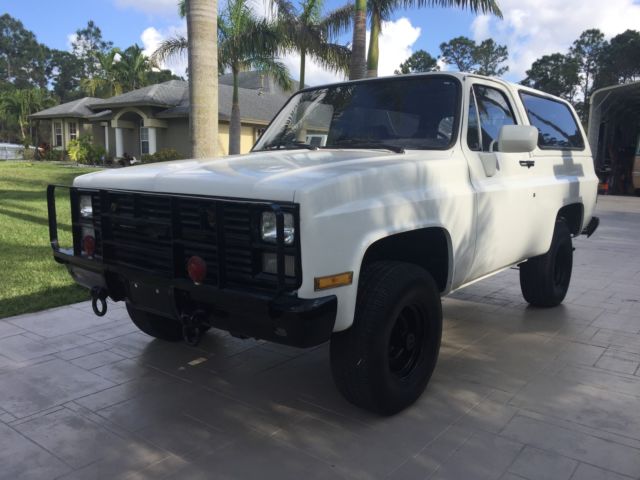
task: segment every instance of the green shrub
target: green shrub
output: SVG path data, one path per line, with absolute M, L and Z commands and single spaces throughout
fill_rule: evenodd
M 144 154 L 141 159 L 143 163 L 151 163 L 168 161 L 184 159 L 185 157 L 176 150 L 172 148 L 166 148 L 157 151 L 153 154 Z
M 92 135 L 85 135 L 73 140 L 71 140 L 68 145 L 68 155 L 71 160 L 78 163 L 89 164 L 96 164 L 101 161 L 102 158 L 105 154 L 105 150 L 103 146 L 99 145 L 94 145 L 92 139 Z
M 48 161 L 64 161 L 68 153 L 64 150 L 53 149 L 49 149 L 44 155 L 42 159 Z

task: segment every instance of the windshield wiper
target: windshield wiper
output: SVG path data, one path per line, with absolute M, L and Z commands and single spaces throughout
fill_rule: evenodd
M 368 141 L 350 140 L 344 140 L 325 147 L 326 148 L 342 148 L 340 147 L 359 149 L 383 149 L 392 151 L 396 153 L 405 153 L 405 149 L 399 146 L 385 143 Z
M 277 150 L 281 149 L 286 150 L 301 149 L 314 150 L 318 150 L 318 147 L 302 142 L 293 142 L 295 143 L 282 144 L 268 145 L 261 150 Z

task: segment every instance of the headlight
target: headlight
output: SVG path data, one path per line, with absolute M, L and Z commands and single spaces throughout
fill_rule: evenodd
M 261 239 L 266 242 L 275 244 L 277 241 L 276 216 L 275 212 L 268 211 L 270 212 L 263 212 L 261 219 Z M 284 243 L 287 245 L 292 245 L 295 237 L 295 231 L 293 215 L 289 213 L 284 213 Z
M 81 195 L 79 203 L 80 205 L 80 216 L 83 218 L 92 218 L 93 214 L 92 207 L 92 199 L 90 195 Z

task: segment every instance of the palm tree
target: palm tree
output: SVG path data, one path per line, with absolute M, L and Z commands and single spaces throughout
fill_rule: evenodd
M 109 51 L 104 53 L 100 52 L 96 52 L 96 57 L 98 65 L 96 73 L 93 77 L 85 78 L 81 80 L 81 86 L 89 96 L 109 97 L 123 93 L 123 86 L 121 82 L 121 77 L 119 69 L 118 60 L 121 56 L 121 52 L 118 48 L 114 48 Z
M 292 88 L 292 80 L 284 64 L 273 58 L 289 45 L 281 30 L 276 23 L 267 19 L 260 19 L 251 11 L 247 0 L 229 0 L 224 11 L 218 18 L 218 71 L 230 70 L 233 76 L 233 91 L 229 138 L 229 154 L 240 154 L 240 134 L 241 130 L 239 98 L 239 73 L 246 70 L 254 69 L 271 76 L 283 89 L 288 90 Z M 160 62 L 174 55 L 181 54 L 190 46 L 184 37 L 174 37 L 163 42 L 151 57 Z M 190 69 L 190 78 L 195 73 Z M 188 6 L 195 0 L 189 0 Z
M 53 106 L 55 102 L 46 90 L 38 88 L 31 88 L 29 89 L 19 89 L 4 91 L 0 97 L 0 114 L 6 118 L 9 118 L 16 122 L 20 130 L 21 138 L 24 143 L 27 140 L 30 133 L 30 115 L 40 110 Z
M 124 91 L 130 91 L 147 85 L 147 75 L 150 70 L 154 66 L 147 56 L 143 53 L 143 49 L 136 44 L 128 48 L 122 53 L 121 58 L 117 65 L 118 75 L 119 79 Z
M 369 0 L 370 30 L 369 48 L 367 59 L 367 77 L 376 77 L 378 73 L 379 47 L 378 42 L 381 31 L 382 21 L 388 20 L 396 9 L 401 8 L 430 7 L 454 7 L 467 8 L 476 13 L 490 13 L 502 18 L 501 10 L 495 0 Z
M 355 80 L 365 77 L 366 71 L 366 26 L 367 4 L 367 0 L 355 0 L 354 8 L 352 49 L 349 72 L 349 80 Z
M 317 61 L 326 69 L 338 72 L 348 72 L 349 66 L 350 50 L 344 46 L 329 42 L 328 40 L 343 33 L 350 26 L 353 13 L 353 5 L 346 5 L 333 11 L 322 17 L 323 0 L 301 0 L 298 10 L 289 0 L 272 0 L 272 4 L 277 8 L 277 14 L 285 33 L 292 45 L 293 49 L 300 53 L 300 75 L 299 82 L 300 88 L 304 88 L 305 82 L 305 67 L 307 55 Z

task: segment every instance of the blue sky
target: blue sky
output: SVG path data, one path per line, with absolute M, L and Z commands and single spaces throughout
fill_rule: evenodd
M 509 47 L 510 56 L 508 80 L 520 80 L 533 60 L 544 54 L 565 51 L 583 30 L 594 27 L 600 28 L 610 37 L 629 28 L 640 29 L 640 0 L 607 0 L 607 9 L 602 9 L 602 1 L 596 0 L 498 0 L 504 14 L 503 21 L 484 16 L 478 17 L 464 11 L 453 9 L 430 8 L 396 12 L 391 22 L 384 26 L 381 41 L 381 74 L 389 74 L 411 53 L 422 48 L 437 56 L 440 43 L 459 35 L 465 35 L 479 41 L 489 36 Z M 102 30 L 105 39 L 113 41 L 116 46 L 123 47 L 136 43 L 151 50 L 162 38 L 185 30 L 184 23 L 177 15 L 177 0 L 65 0 L 56 4 L 58 8 L 52 8 L 51 0 L 4 0 L 4 10 L 24 23 L 25 27 L 33 31 L 40 41 L 53 48 L 68 49 L 70 35 L 92 18 Z M 324 82 L 336 77 L 311 65 L 308 77 L 310 83 Z M 332 9 L 344 3 L 340 0 L 327 0 L 325 9 Z M 295 77 L 296 56 L 285 59 Z M 177 62 L 168 66 L 178 71 L 185 66 Z

